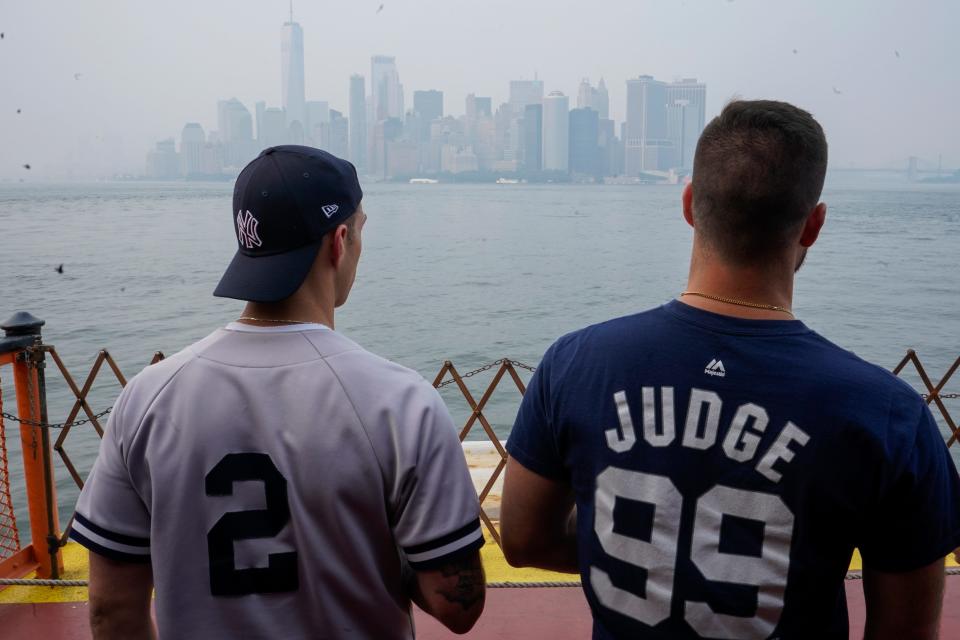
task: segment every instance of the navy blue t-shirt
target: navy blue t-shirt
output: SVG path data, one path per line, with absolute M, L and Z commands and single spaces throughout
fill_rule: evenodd
M 747 320 L 710 313 L 673 300 L 660 308 L 596 325 L 563 337 L 549 348 L 528 387 L 507 446 L 510 456 L 533 472 L 571 485 L 576 496 L 579 568 L 594 618 L 594 638 L 848 638 L 844 580 L 854 548 L 859 548 L 866 566 L 882 571 L 904 571 L 926 566 L 960 545 L 960 478 L 924 400 L 903 381 L 827 341 L 798 321 Z

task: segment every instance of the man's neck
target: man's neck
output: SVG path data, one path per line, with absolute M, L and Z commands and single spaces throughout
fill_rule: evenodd
M 322 324 L 332 329 L 334 328 L 334 312 L 333 305 L 315 304 L 306 304 L 306 301 L 291 298 L 277 303 L 265 303 L 247 302 L 239 321 L 258 326 L 280 326 L 285 324 L 312 323 Z
M 689 279 L 686 289 L 687 295 L 681 296 L 681 301 L 690 306 L 725 315 L 750 319 L 764 319 L 779 320 L 792 319 L 793 271 L 786 265 L 772 265 L 768 267 L 742 267 L 729 265 L 716 260 L 695 256 L 692 261 Z

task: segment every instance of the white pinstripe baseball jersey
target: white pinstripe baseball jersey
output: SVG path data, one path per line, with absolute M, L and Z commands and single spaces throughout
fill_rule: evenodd
M 403 558 L 415 569 L 431 568 L 483 545 L 477 498 L 449 413 L 436 391 L 416 373 L 371 354 L 340 334 L 319 325 L 260 328 L 234 323 L 136 376 L 123 391 L 108 424 L 98 458 L 79 499 L 72 537 L 96 553 L 122 560 L 152 562 L 155 583 L 157 623 L 161 638 L 412 638 L 410 602 L 400 583 Z

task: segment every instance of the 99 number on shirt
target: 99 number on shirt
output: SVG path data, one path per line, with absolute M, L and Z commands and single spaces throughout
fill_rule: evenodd
M 684 619 L 699 636 L 705 638 L 766 638 L 773 632 L 780 618 L 787 581 L 794 516 L 779 496 L 716 485 L 697 500 L 690 559 L 708 581 L 758 586 L 756 614 L 752 618 L 715 613 L 707 602 L 684 600 Z M 670 617 L 683 497 L 670 479 L 664 476 L 608 467 L 597 478 L 594 528 L 605 554 L 647 570 L 645 598 L 615 586 L 606 572 L 591 565 L 589 578 L 592 589 L 603 606 L 652 627 Z M 719 552 L 721 525 L 724 515 L 762 522 L 764 530 L 760 557 Z M 650 504 L 654 507 L 650 542 L 614 532 L 614 509 L 617 497 Z
M 209 563 L 210 588 L 212 596 L 240 596 L 258 593 L 278 593 L 298 590 L 297 551 L 268 554 L 268 567 L 237 569 L 234 556 L 234 540 L 275 537 L 286 525 L 290 519 L 286 480 L 266 453 L 232 453 L 223 457 L 205 477 L 205 489 L 208 496 L 232 496 L 234 482 L 258 480 L 263 482 L 267 509 L 229 512 L 223 515 L 210 530 L 207 536 Z

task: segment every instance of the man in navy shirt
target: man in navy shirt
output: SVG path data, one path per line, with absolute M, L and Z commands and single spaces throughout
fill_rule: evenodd
M 936 638 L 944 581 L 944 556 L 960 544 L 960 481 L 935 422 L 923 401 L 908 385 L 812 332 L 791 312 L 794 275 L 823 226 L 827 207 L 819 201 L 828 162 L 823 130 L 809 113 L 785 103 L 736 101 L 707 126 L 697 146 L 692 184 L 683 191 L 683 216 L 695 231 L 688 289 L 660 308 L 595 325 L 560 338 L 546 353 L 527 390 L 507 446 L 509 457 L 502 504 L 502 541 L 509 563 L 579 573 L 594 617 L 594 638 L 848 638 L 844 577 L 855 547 L 863 556 L 868 638 Z

